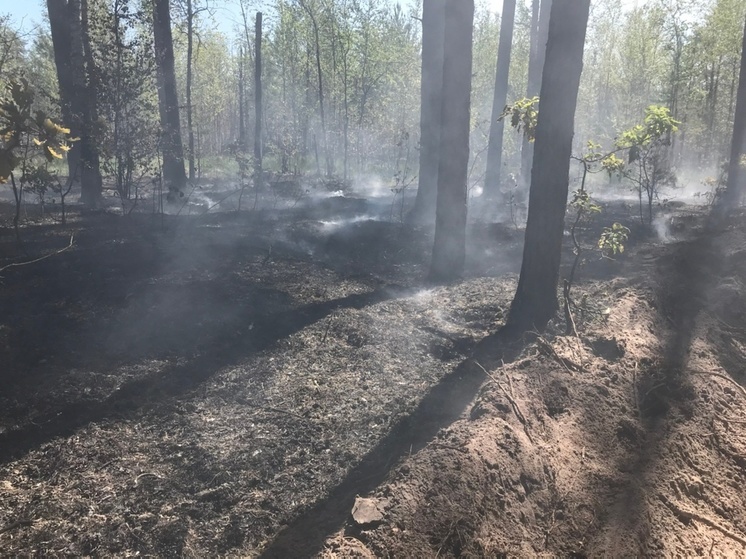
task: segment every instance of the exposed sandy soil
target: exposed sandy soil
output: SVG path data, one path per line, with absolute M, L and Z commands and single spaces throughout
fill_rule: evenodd
M 710 234 L 697 232 L 692 240 L 663 247 L 638 247 L 628 260 L 640 269 L 614 280 L 585 286 L 595 297 L 606 297 L 611 311 L 607 319 L 586 326 L 580 337 L 544 336 L 530 342 L 516 359 L 507 365 L 470 359 L 467 366 L 488 369 L 488 380 L 461 420 L 440 431 L 427 448 L 403 461 L 368 498 L 381 513 L 375 524 L 361 525 L 351 519 L 336 536 L 328 539 L 322 557 L 534 557 L 538 556 L 607 557 L 743 557 L 746 553 L 746 295 L 746 238 L 742 216 Z
M 179 217 L 73 215 L 74 248 L 36 264 L 4 270 L 0 298 L 0 556 L 183 556 L 348 557 L 686 555 L 743 556 L 746 536 L 746 372 L 746 232 L 741 218 L 703 236 L 699 217 L 677 216 L 678 241 L 656 246 L 634 230 L 627 255 L 618 261 L 595 260 L 584 267 L 575 300 L 586 294 L 589 312 L 577 338 L 560 335 L 559 323 L 542 337 L 508 344 L 495 337 L 513 294 L 520 258 L 520 233 L 498 226 L 473 225 L 466 278 L 456 285 L 423 288 L 430 248 L 428 232 L 381 220 L 368 220 L 366 203 L 342 198 L 294 209 Z M 30 258 L 66 246 L 70 228 L 46 223 L 22 231 Z M 361 525 L 350 515 L 357 496 L 371 499 L 374 520 Z M 19 259 L 11 234 L 0 237 L 0 267 Z

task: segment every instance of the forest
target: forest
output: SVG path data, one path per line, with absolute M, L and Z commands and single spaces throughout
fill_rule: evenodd
M 0 557 L 383 557 L 741 557 L 746 550 L 746 0 L 45 0 L 32 9 L 0 2 Z

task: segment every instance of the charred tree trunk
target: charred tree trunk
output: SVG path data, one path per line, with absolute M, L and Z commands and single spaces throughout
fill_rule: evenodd
M 736 99 L 736 105 L 731 146 L 730 159 L 728 171 L 728 180 L 726 194 L 726 201 L 729 207 L 739 205 L 743 202 L 746 191 L 746 175 L 741 161 L 746 149 L 746 27 L 744 33 L 738 88 Z
M 467 208 L 467 182 L 469 155 L 470 105 L 472 70 L 472 47 L 474 0 L 446 0 L 445 7 L 443 85 L 440 122 L 442 126 L 439 153 L 435 238 L 429 280 L 435 282 L 447 282 L 458 278 L 464 269 Z
M 78 95 L 72 67 L 72 48 L 71 21 L 76 15 L 71 11 L 74 6 L 69 0 L 47 0 L 47 8 L 49 17 L 59 91 L 61 113 L 64 124 L 71 129 L 71 136 L 76 137 L 81 137 L 80 120 L 73 110 L 73 103 Z M 77 174 L 79 166 L 81 147 L 80 142 L 73 142 L 67 156 L 69 174 L 72 178 Z
M 509 75 L 516 2 L 515 0 L 504 0 L 501 23 L 497 59 L 496 73 L 488 147 L 484 194 L 489 201 L 494 201 L 498 199 L 502 161 L 504 126 L 504 121 L 499 118 L 506 104 L 509 81 Z
M 583 52 L 590 0 L 554 0 L 549 25 L 549 34 L 541 88 L 541 108 L 536 132 L 535 149 L 523 259 L 518 287 L 509 314 L 507 327 L 518 332 L 544 328 L 558 308 L 557 290 L 569 181 L 569 171 L 578 91 L 583 62 Z
M 100 201 L 102 188 L 97 142 L 94 136 L 97 117 L 97 78 L 94 67 L 88 31 L 88 0 L 47 0 L 60 94 L 61 110 L 66 125 L 70 127 L 72 135 L 80 138 L 79 142 L 74 143 L 68 155 L 68 166 L 70 177 L 79 176 L 81 187 L 81 202 L 90 207 L 96 207 Z
M 82 114 L 83 120 L 82 124 L 80 173 L 81 179 L 81 202 L 90 207 L 95 207 L 99 205 L 102 195 L 102 178 L 100 170 L 100 158 L 98 149 L 99 139 L 95 137 L 98 119 L 98 77 L 95 68 L 90 39 L 89 23 L 88 0 L 81 0 L 81 41 L 83 52 L 83 63 Z
M 527 97 L 531 98 L 539 95 L 541 86 L 542 74 L 546 52 L 546 48 L 548 33 L 549 17 L 551 10 L 552 0 L 534 0 L 532 16 L 534 12 L 538 12 L 538 24 L 535 30 L 535 35 L 531 40 L 531 53 L 529 61 L 527 92 Z M 531 179 L 530 175 L 534 151 L 534 145 L 524 136 L 522 141 L 521 158 L 521 185 L 524 191 L 528 190 Z M 540 10 L 537 9 L 540 3 Z
M 444 35 L 445 13 L 445 0 L 425 0 L 423 7 L 423 21 L 421 78 L 420 147 L 418 188 L 414 206 L 409 217 L 411 222 L 432 224 L 434 222 L 438 183 L 438 162 L 440 146 L 441 115 L 443 80 Z
M 154 0 L 154 21 L 153 26 L 157 68 L 157 76 L 160 120 L 161 124 L 161 148 L 163 156 L 163 181 L 169 192 L 169 197 L 183 196 L 183 190 L 186 184 L 186 175 L 184 167 L 184 158 L 180 127 L 179 109 L 174 64 L 174 59 L 169 0 Z
M 257 195 L 263 184 L 263 165 L 262 124 L 263 114 L 262 105 L 263 101 L 262 80 L 262 12 L 257 12 L 256 17 L 255 40 L 255 124 L 254 144 L 255 184 Z

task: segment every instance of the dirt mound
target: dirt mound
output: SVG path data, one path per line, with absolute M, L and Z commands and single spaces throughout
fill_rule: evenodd
M 521 252 L 519 233 L 472 226 L 467 278 L 454 285 L 422 290 L 432 240 L 427 231 L 383 220 L 359 219 L 356 207 L 315 216 L 281 211 L 151 220 L 146 215 L 113 221 L 107 216 L 81 216 L 74 248 L 51 259 L 6 271 L 0 297 L 0 381 L 0 556 L 202 556 L 325 557 L 744 555 L 746 456 L 744 370 L 746 351 L 746 235 L 740 221 L 712 234 L 686 234 L 662 247 L 640 235 L 621 261 L 600 260 L 582 269 L 586 282 L 575 287 L 581 338 L 547 334 L 513 347 L 493 343 L 512 295 Z M 29 252 L 44 254 L 66 245 L 70 234 L 52 226 L 24 231 Z M 0 237 L 0 256 L 18 258 Z
M 597 286 L 596 296 L 606 289 L 610 311 L 607 320 L 597 320 L 578 337 L 537 337 L 516 361 L 503 365 L 472 362 L 473 367 L 485 367 L 490 377 L 464 418 L 441 431 L 430 445 L 398 466 L 385 483 L 369 496 L 383 508 L 383 519 L 374 525 L 358 525 L 351 519 L 344 530 L 328 541 L 322 557 L 688 556 L 743 556 L 746 551 L 746 384 L 746 256 L 744 228 L 732 227 L 666 248 L 649 278 L 608 292 L 608 284 Z

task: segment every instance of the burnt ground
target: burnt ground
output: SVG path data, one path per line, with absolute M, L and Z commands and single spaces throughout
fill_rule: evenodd
M 520 263 L 521 234 L 509 227 L 479 224 L 470 226 L 470 250 L 464 280 L 450 286 L 425 286 L 431 239 L 429 232 L 384 219 L 361 200 L 334 197 L 282 209 L 178 216 L 73 214 L 67 227 L 43 219 L 23 229 L 23 254 L 8 231 L 0 239 L 0 268 L 63 248 L 75 230 L 74 247 L 45 260 L 0 272 L 0 556 L 184 556 L 345 557 L 685 555 L 742 556 L 746 551 L 746 391 L 746 298 L 746 231 L 742 215 L 705 231 L 701 210 L 682 208 L 672 213 L 665 245 L 634 228 L 626 254 L 615 261 L 590 256 L 575 289 L 579 337 L 561 335 L 562 325 L 509 345 L 495 336 L 510 303 Z M 582 235 L 590 246 L 606 220 L 635 223 L 627 208 L 618 205 Z M 351 516 L 355 499 L 372 514 Z

